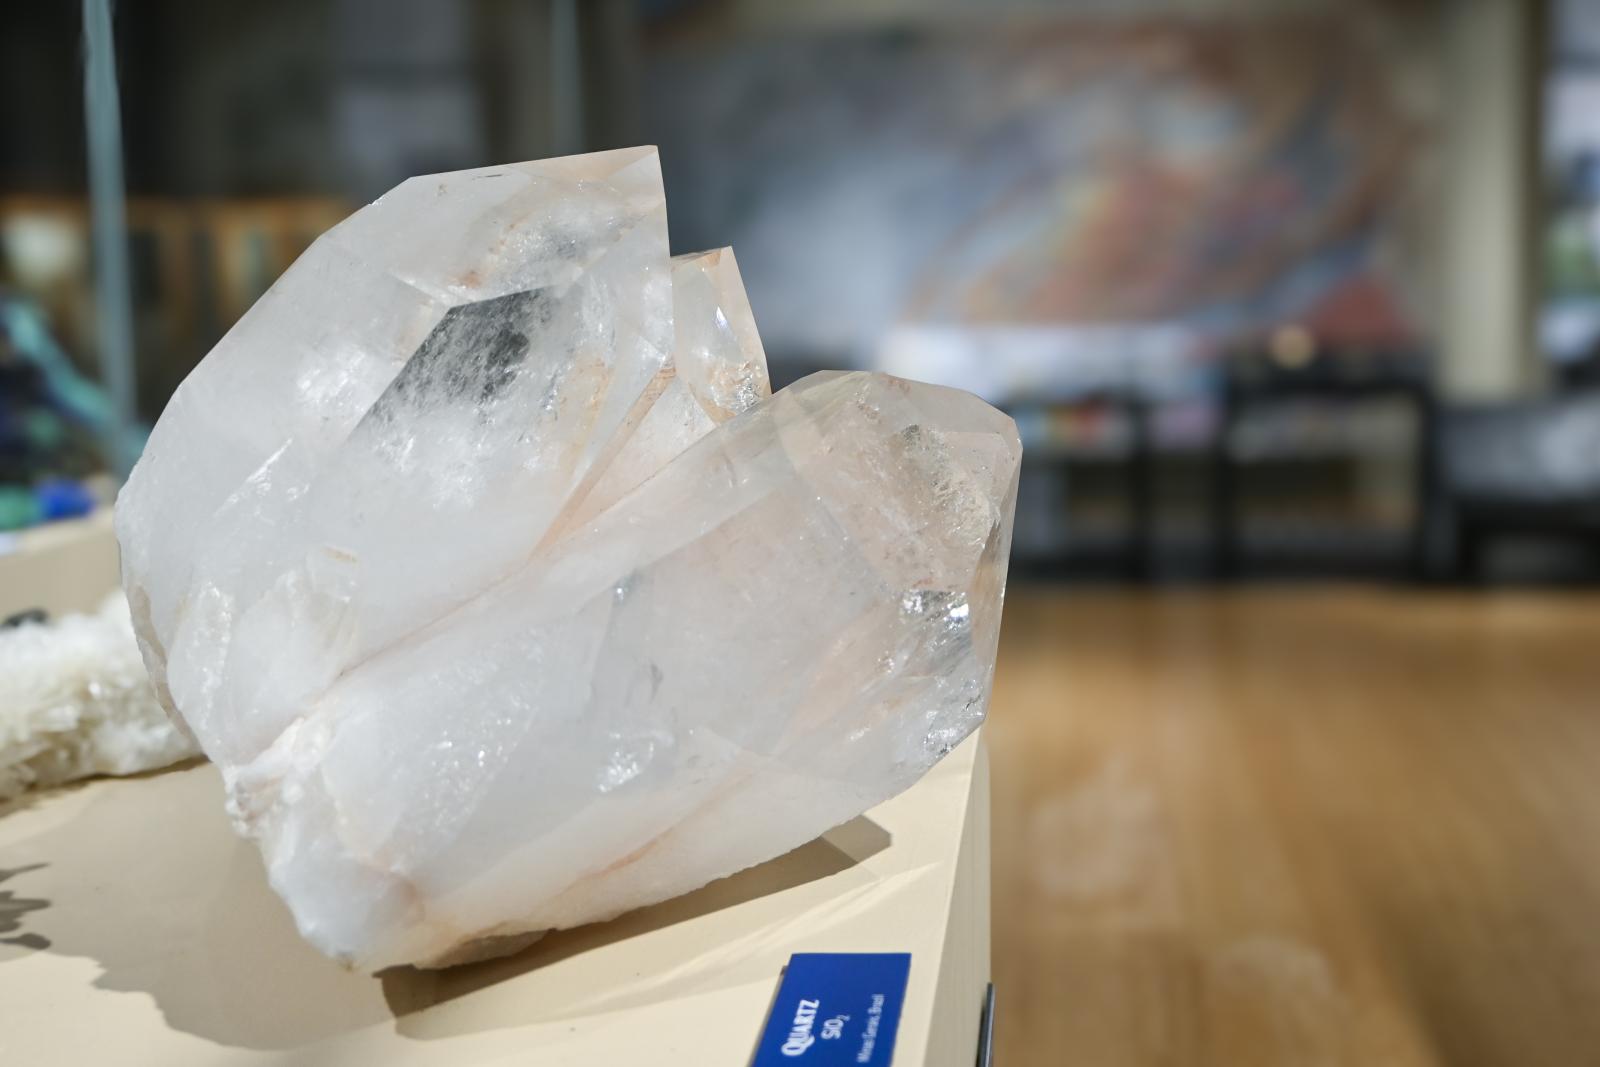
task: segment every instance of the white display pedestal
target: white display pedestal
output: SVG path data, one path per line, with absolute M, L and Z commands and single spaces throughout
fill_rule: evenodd
M 33 796 L 0 810 L 0 1064 L 224 1064 L 411 1065 L 537 1064 L 541 1067 L 742 1067 L 749 1062 L 784 963 L 793 952 L 911 952 L 913 961 L 894 1064 L 970 1067 L 977 1051 L 980 1011 L 989 974 L 988 763 L 980 734 L 962 744 L 913 789 L 800 849 L 686 896 L 603 924 L 553 934 L 517 957 L 438 972 L 399 969 L 376 977 L 344 971 L 305 944 L 267 885 L 255 846 L 234 837 L 226 822 L 217 772 L 206 764 L 129 780 L 103 780 Z M 89 606 L 52 596 L 53 609 Z M 74 568 L 104 565 L 73 555 Z

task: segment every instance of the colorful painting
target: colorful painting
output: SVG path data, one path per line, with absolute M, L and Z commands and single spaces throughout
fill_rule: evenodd
M 1198 356 L 1285 323 L 1301 324 L 1332 344 L 1412 343 L 1425 335 L 1418 184 L 1430 128 L 1428 95 L 1386 71 L 1403 44 L 1379 22 L 1331 14 L 1246 20 L 1054 20 L 1007 26 L 778 36 L 656 46 L 647 72 L 647 132 L 660 140 L 674 207 L 674 244 L 683 250 L 729 234 L 773 354 L 873 362 L 895 338 L 973 329 L 1049 347 L 1049 335 L 1092 359 L 1096 348 L 1134 344 Z

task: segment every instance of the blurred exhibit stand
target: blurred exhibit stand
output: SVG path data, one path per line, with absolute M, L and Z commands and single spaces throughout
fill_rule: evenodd
M 1543 399 L 1514 404 L 1469 406 L 1452 412 L 1444 428 L 1443 452 L 1452 532 L 1452 572 L 1463 579 L 1479 579 L 1491 570 L 1496 547 L 1518 538 L 1536 537 L 1578 548 L 1591 568 L 1600 567 L 1600 391 L 1590 388 Z
M 1432 572 L 1440 521 L 1436 468 L 1439 417 L 1425 357 L 1419 353 L 1351 350 L 1318 352 L 1308 343 L 1278 356 L 1265 348 L 1227 357 L 1183 387 L 1152 387 L 1140 378 L 1010 406 L 1024 439 L 1024 473 L 1016 539 L 1018 559 L 1026 572 L 1072 573 L 1075 567 L 1102 567 L 1132 578 L 1228 577 L 1275 572 L 1427 575 Z
M 1600 390 L 1575 388 L 1543 399 L 1500 403 L 1447 403 L 1439 398 L 1427 355 L 1414 350 L 1274 351 L 1266 346 L 1221 359 L 1215 380 L 1185 399 L 1116 383 L 1053 401 L 1011 404 L 1026 446 L 1014 549 L 1020 574 L 1046 576 L 1092 573 L 1142 580 L 1193 577 L 1229 580 L 1261 576 L 1384 576 L 1419 581 L 1478 581 L 1499 576 L 1540 580 L 1600 574 Z
M 1245 571 L 1252 556 L 1296 562 L 1384 570 L 1385 564 L 1414 579 L 1429 577 L 1438 522 L 1435 456 L 1438 448 L 1436 405 L 1427 359 L 1415 352 L 1347 352 L 1321 354 L 1287 344 L 1277 353 L 1249 353 L 1225 362 L 1218 425 L 1212 436 L 1212 572 L 1226 578 Z M 1272 498 L 1287 498 L 1286 520 L 1273 522 Z M 1251 522 L 1251 497 L 1260 498 L 1268 513 Z

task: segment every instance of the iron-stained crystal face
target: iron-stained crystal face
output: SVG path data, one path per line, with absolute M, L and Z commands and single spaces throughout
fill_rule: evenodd
M 771 395 L 762 350 L 731 250 L 669 258 L 663 190 L 654 149 L 627 150 L 412 179 L 325 234 L 245 316 L 177 391 L 116 505 L 125 580 L 145 659 L 164 701 L 222 770 L 235 826 L 260 843 L 272 881 L 311 942 L 364 969 L 507 952 L 539 932 L 600 919 L 683 892 L 786 851 L 906 788 L 983 719 L 1000 623 L 1020 449 L 1012 421 L 968 394 L 868 373 L 819 374 Z

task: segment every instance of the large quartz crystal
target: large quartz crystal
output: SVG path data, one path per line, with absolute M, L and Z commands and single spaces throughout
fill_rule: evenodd
M 434 964 L 510 950 L 544 929 L 571 927 L 669 897 L 786 851 L 908 787 L 984 717 L 1001 614 L 1020 450 L 1012 421 L 968 394 L 879 375 L 819 373 L 771 396 L 756 329 L 730 251 L 669 259 L 661 174 L 654 149 L 635 149 L 411 179 L 325 234 L 242 319 L 176 392 L 116 506 L 125 582 L 146 662 L 162 700 L 221 768 L 235 825 L 261 845 L 271 880 L 311 942 L 352 965 Z

